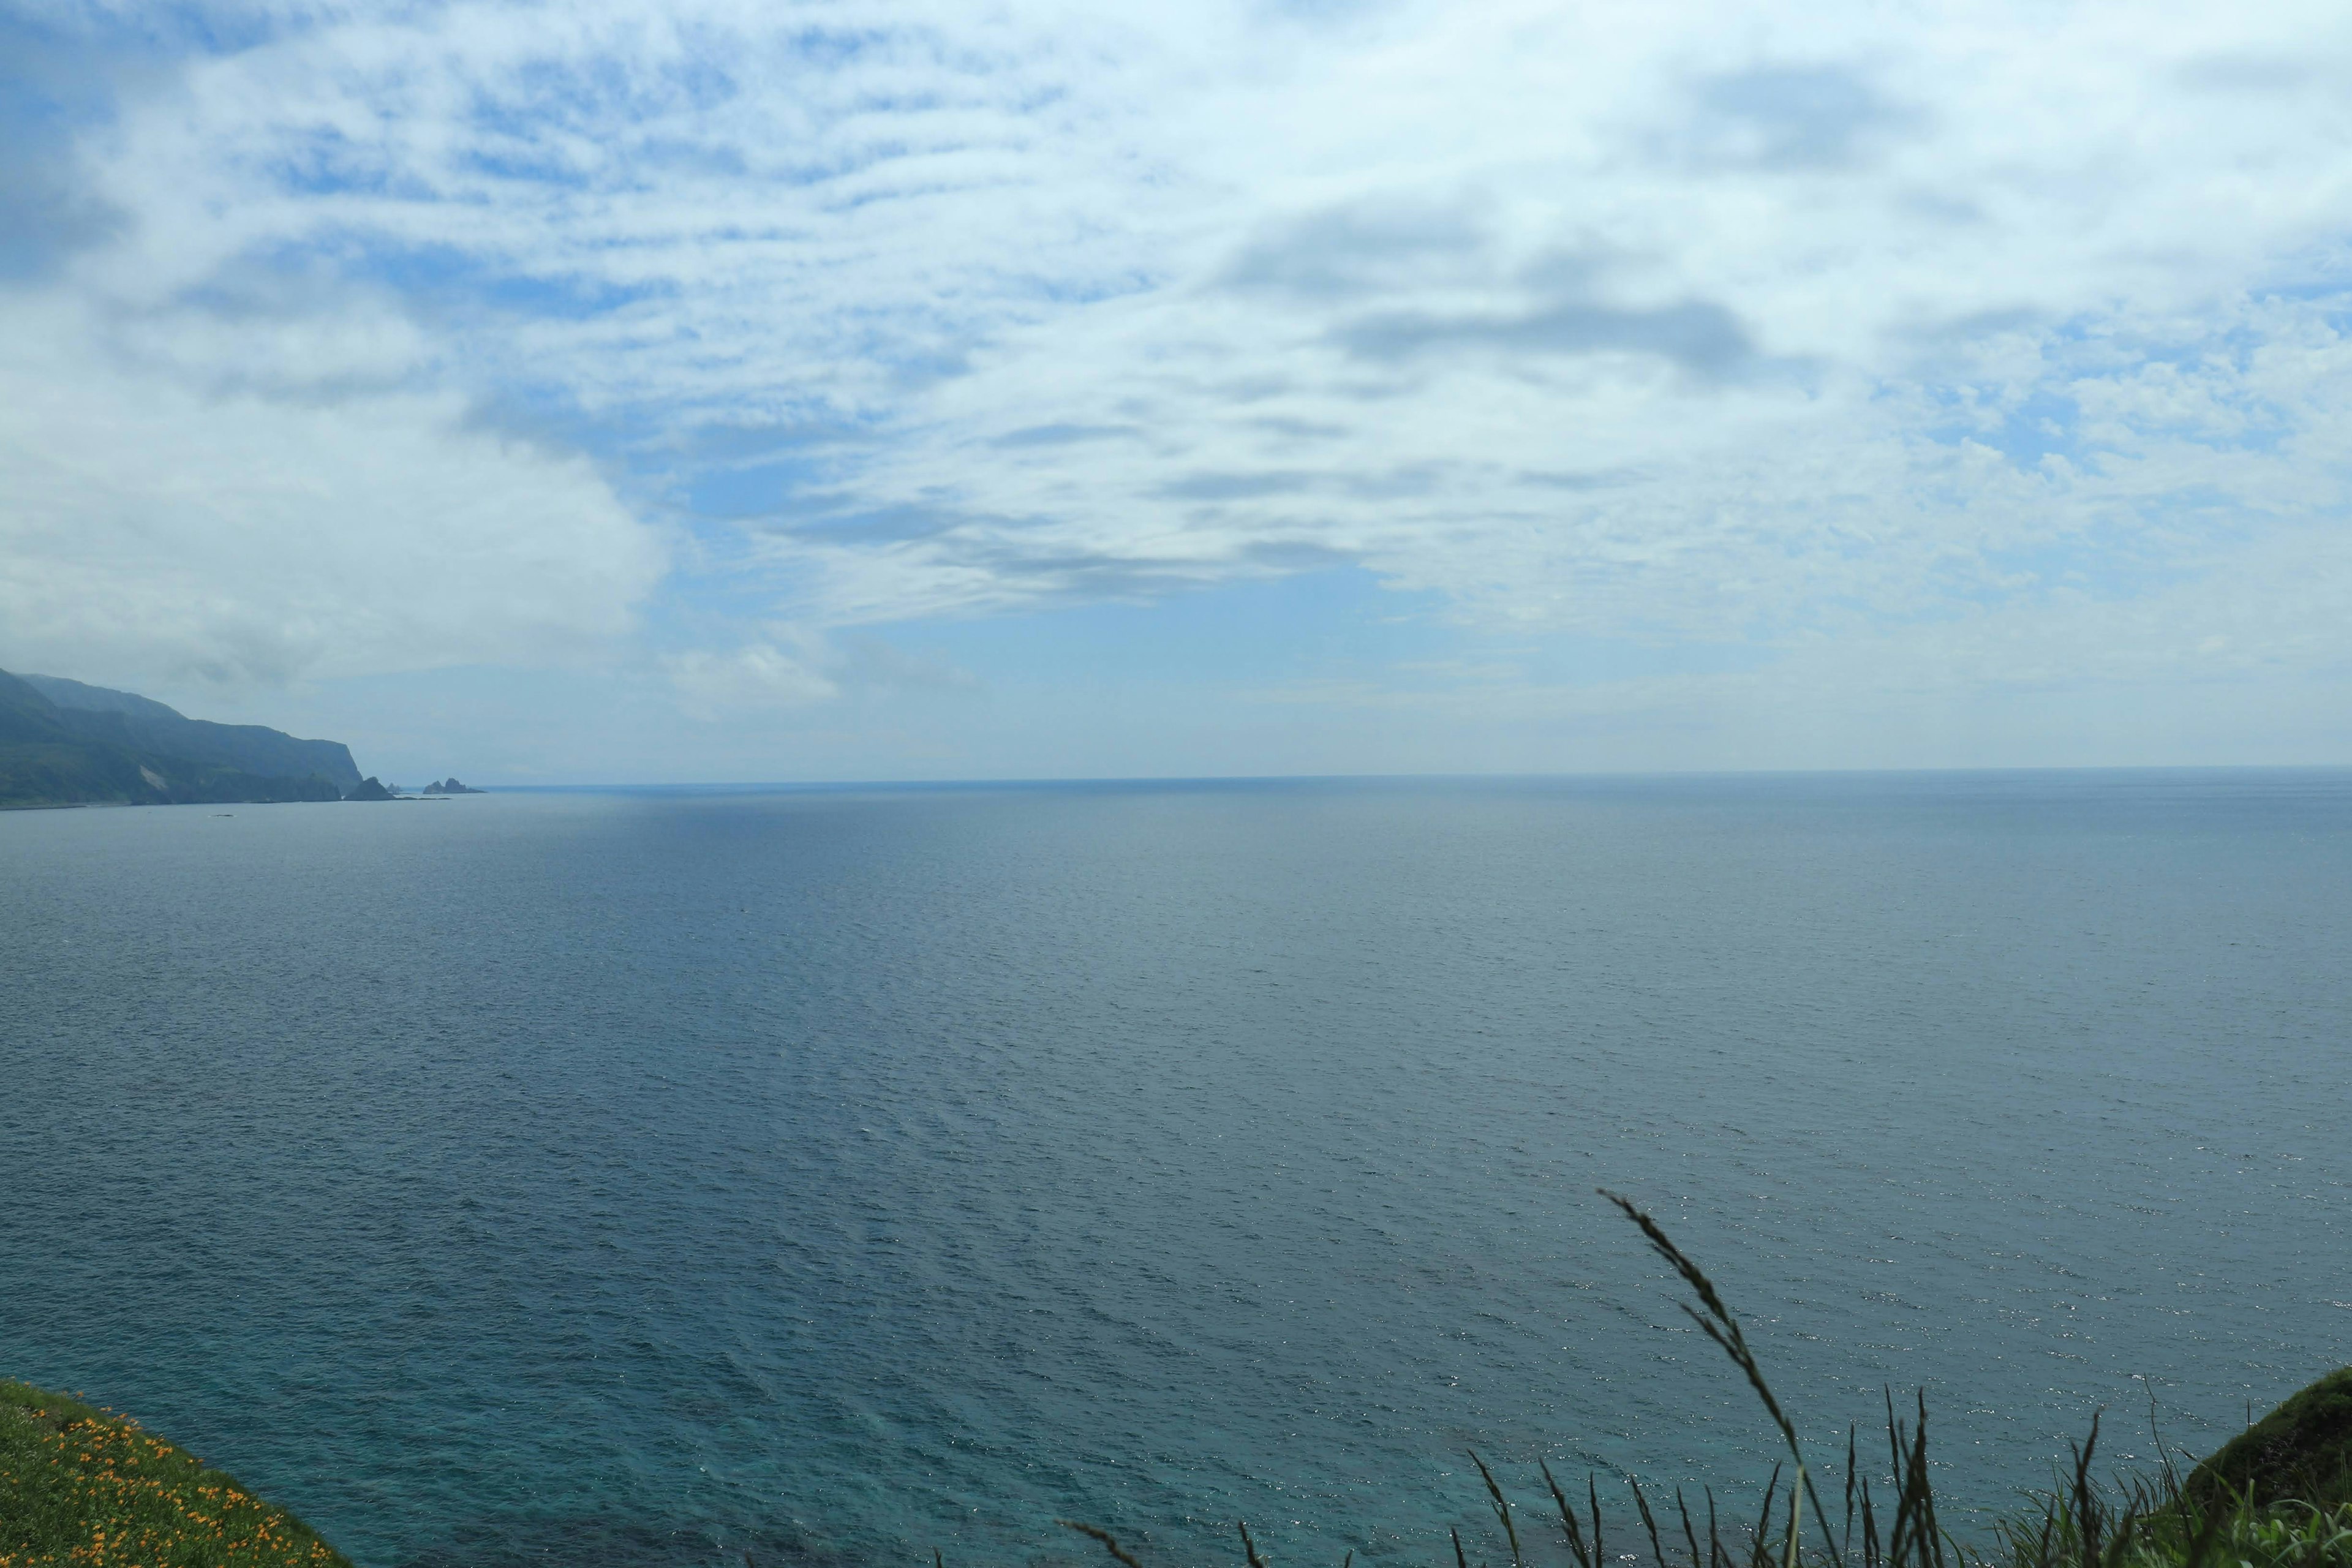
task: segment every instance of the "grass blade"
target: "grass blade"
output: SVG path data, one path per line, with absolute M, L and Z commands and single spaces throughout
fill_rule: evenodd
M 1657 1568 L 1666 1568 L 1666 1563 L 1653 1514 L 1636 1478 L 1629 1472 L 1626 1478 L 1635 1498 L 1640 1518 L 1653 1545 L 1653 1561 Z
M 1504 1531 L 1509 1545 L 1514 1568 L 1524 1568 L 1524 1562 L 1508 1502 L 1488 1468 L 1474 1450 L 1467 1450 L 1484 1482 L 1493 1508 Z M 1252 1568 L 1263 1568 L 1255 1563 Z
M 2094 1567 L 2101 1561 L 2099 1549 L 2101 1531 L 2100 1503 L 2089 1482 L 2089 1471 L 2097 1440 L 2102 1411 L 2095 1411 L 2086 1441 L 2077 1448 L 2074 1496 L 2077 1526 L 2084 1563 Z
M 1561 1489 L 1549 1469 L 1548 1463 L 1539 1458 L 1539 1468 L 1557 1506 L 1569 1546 L 1580 1568 L 1597 1568 L 1597 1564 L 1588 1553 L 1580 1524 Z
M 1751 1537 L 1750 1556 L 1751 1568 L 1770 1568 L 1766 1545 L 1769 1536 L 1769 1524 L 1781 1467 L 1776 1464 L 1768 1483 L 1761 1513 Z
M 1856 1426 L 1850 1423 L 1848 1449 L 1844 1480 L 1844 1520 L 1843 1554 L 1851 1554 L 1855 1510 L 1856 1465 Z
M 1091 1538 L 1102 1545 L 1109 1555 L 1125 1568 L 1142 1568 L 1141 1564 L 1121 1546 L 1115 1537 L 1101 1528 L 1071 1520 L 1056 1520 L 1057 1524 Z

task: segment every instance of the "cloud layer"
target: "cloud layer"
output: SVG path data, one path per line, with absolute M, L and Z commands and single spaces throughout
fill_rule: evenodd
M 173 37 L 100 11 L 16 26 L 34 43 L 0 190 L 30 237 L 9 257 L 0 436 L 0 596 L 8 653 L 265 679 L 594 655 L 666 668 L 697 706 L 832 700 L 844 631 L 1160 595 L 1337 566 L 1364 567 L 1474 635 L 1741 647 L 1797 672 L 1866 662 L 1872 679 L 1984 689 L 2342 674 L 2352 574 L 2344 530 L 2352 26 L 2325 7 L 1953 5 L 1522 5 L 1184 6 L 1115 23 L 1077 5 L 583 4 L 226 9 Z

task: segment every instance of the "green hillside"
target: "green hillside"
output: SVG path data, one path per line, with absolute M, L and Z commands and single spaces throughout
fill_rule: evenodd
M 168 706 L 136 694 L 109 689 L 58 677 L 26 675 L 18 678 L 57 708 L 58 720 L 79 737 L 140 752 L 182 758 L 196 764 L 264 777 L 324 777 L 347 795 L 362 777 L 346 745 L 337 742 L 299 739 L 264 726 L 226 724 L 187 718 Z
M 127 1568 L 350 1568 L 346 1560 L 290 1514 L 253 1496 L 227 1476 L 128 1420 L 26 1384 L 0 1379 L 0 1568 L 61 1568 L 67 1564 L 123 1564 Z
M 123 721 L 125 714 L 62 710 L 26 680 L 0 670 L 0 808 L 78 805 L 209 804 L 340 800 L 346 792 L 324 772 L 264 773 L 221 763 L 217 747 L 210 758 L 174 752 L 145 742 L 130 724 L 91 734 L 81 726 L 88 721 Z M 297 747 L 334 743 L 305 742 L 262 730 Z M 213 731 L 239 731 L 252 727 L 203 726 Z M 349 768 L 349 752 L 333 744 Z M 197 724 L 172 714 L 183 725 Z

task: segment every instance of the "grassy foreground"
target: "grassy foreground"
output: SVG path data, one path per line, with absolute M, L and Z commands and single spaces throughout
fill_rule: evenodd
M 16 1382 L 0 1381 L 0 1568 L 49 1568 L 53 1565 L 119 1565 L 122 1568 L 351 1568 L 346 1560 L 289 1514 L 252 1496 L 228 1477 L 128 1420 Z
M 1843 1456 L 1813 1467 L 1734 1316 L 1710 1279 L 1633 1202 L 1602 1190 L 1691 1292 L 1682 1310 L 1722 1351 L 1756 1395 L 1787 1451 L 1756 1502 L 1684 1493 L 1652 1495 L 1629 1473 L 1608 1483 L 1618 1519 L 1611 1521 L 1599 1479 L 1588 1474 L 1577 1497 L 1542 1462 L 1518 1501 L 1481 1456 L 1471 1453 L 1494 1521 L 1486 1539 L 1467 1543 L 1452 1531 L 1451 1568 L 1553 1564 L 1596 1568 L 1639 1563 L 1656 1568 L 2352 1568 L 2352 1366 L 2324 1376 L 2205 1460 L 2184 1469 L 2158 1437 L 2158 1469 L 2103 1479 L 2097 1469 L 2098 1415 L 2048 1491 L 2030 1497 L 1984 1539 L 1963 1542 L 1937 1519 L 1925 1397 L 1905 1414 L 1886 1397 L 1885 1457 L 1865 1458 L 1858 1429 L 1850 1427 Z M 1087 1521 L 1058 1521 L 1097 1543 L 1121 1568 L 1148 1568 L 1115 1534 Z M 1235 1522 L 1240 1568 L 1268 1568 L 1244 1521 Z
M 2158 1439 L 2158 1468 L 2104 1479 L 2098 1469 L 2099 1417 L 2045 1491 L 1978 1541 L 1961 1542 L 1937 1518 L 1925 1399 L 1902 1413 L 1888 1396 L 1883 1456 L 1850 1427 L 1843 1455 L 1813 1466 L 1731 1312 L 1706 1275 L 1630 1201 L 1604 1194 L 1635 1224 L 1695 1298 L 1683 1309 L 1746 1379 L 1788 1451 L 1756 1500 L 1646 1492 L 1633 1476 L 1611 1477 L 1606 1508 L 1600 1478 L 1587 1475 L 1577 1497 L 1541 1462 L 1517 1498 L 1480 1456 L 1471 1453 L 1493 1521 L 1483 1541 L 1452 1535 L 1450 1568 L 2352 1568 L 2352 1366 L 2318 1380 L 2201 1463 L 2181 1466 Z M 0 1380 L 0 1568 L 114 1564 L 124 1568 L 352 1568 L 301 1522 L 133 1422 L 22 1384 Z M 1089 1522 L 1061 1521 L 1124 1568 L 1149 1568 L 1113 1534 Z M 1269 1568 L 1244 1521 L 1235 1522 L 1235 1568 Z

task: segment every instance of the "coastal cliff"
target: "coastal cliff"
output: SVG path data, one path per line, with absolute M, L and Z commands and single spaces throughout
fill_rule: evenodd
M 151 700 L 51 677 L 21 678 L 0 670 L 0 807 L 102 805 L 215 804 L 341 800 L 363 783 L 348 748 L 340 742 L 302 740 L 259 726 L 217 724 L 191 719 Z M 54 691 L 74 705 L 60 705 Z
M 58 677 L 26 675 L 18 678 L 52 704 L 64 725 L 81 738 L 130 750 L 182 758 L 195 764 L 262 777 L 324 777 L 346 795 L 362 777 L 346 744 L 331 741 L 300 739 L 259 725 L 233 725 L 187 718 L 165 704 L 131 693 L 109 689 Z

